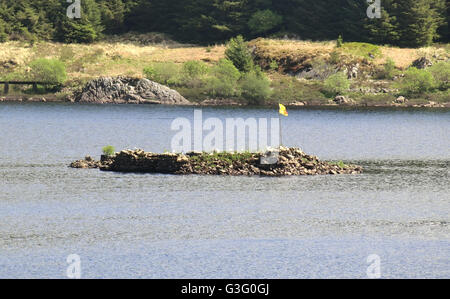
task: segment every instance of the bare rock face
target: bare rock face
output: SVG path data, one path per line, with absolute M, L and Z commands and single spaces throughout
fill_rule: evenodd
M 177 105 L 189 105 L 192 104 L 176 91 L 171 89 L 168 87 L 146 79 L 141 79 L 122 77 L 117 77 L 113 78 L 109 77 L 102 77 L 88 82 L 83 89 L 75 94 L 74 97 L 75 102 L 86 103 L 119 103 L 142 104 L 154 104 Z

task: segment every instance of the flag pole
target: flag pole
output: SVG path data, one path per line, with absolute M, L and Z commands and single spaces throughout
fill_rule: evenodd
M 282 140 L 282 122 L 281 118 L 283 118 L 279 116 L 279 137 L 280 145 L 281 147 L 283 143 Z M 279 114 L 280 114 L 287 117 L 288 115 L 288 113 L 285 106 L 280 103 L 279 104 L 279 109 L 280 107 Z
M 279 117 L 279 132 L 280 146 L 284 145 L 283 144 L 282 139 L 282 117 Z

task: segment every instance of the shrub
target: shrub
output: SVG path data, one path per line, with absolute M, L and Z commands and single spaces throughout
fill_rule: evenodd
M 303 87 L 300 81 L 293 77 L 281 77 L 281 78 L 272 82 L 273 92 L 273 97 L 280 102 L 285 103 L 289 103 L 302 100 L 303 92 Z
M 233 83 L 237 82 L 241 76 L 241 74 L 237 68 L 236 68 L 232 62 L 226 59 L 221 59 L 217 64 L 212 70 L 212 74 L 216 77 L 220 79 L 225 81 L 229 81 Z
M 343 39 L 341 35 L 340 34 L 337 40 L 336 45 L 337 48 L 341 48 L 343 45 Z
M 330 163 L 337 166 L 340 168 L 345 168 L 348 166 L 342 161 L 338 161 L 336 162 Z
M 276 60 L 273 60 L 271 61 L 269 66 L 272 71 L 277 71 L 279 67 L 279 66 Z
M 264 10 L 258 11 L 251 16 L 248 22 L 248 26 L 252 32 L 258 34 L 267 32 L 273 29 L 282 23 L 283 17 L 275 13 L 268 9 Z
M 241 76 L 239 70 L 234 66 L 232 62 L 226 59 L 221 59 L 217 64 L 211 71 L 211 75 L 206 81 L 206 91 L 209 95 L 214 96 L 219 96 L 228 97 L 238 95 L 240 93 L 238 89 L 237 82 Z
M 156 63 L 153 63 L 149 66 L 144 69 L 144 73 L 147 78 L 158 83 L 166 85 L 178 85 L 180 82 L 180 67 L 172 62 L 160 62 Z
M 382 73 L 382 77 L 386 79 L 391 79 L 391 81 L 394 77 L 396 72 L 395 65 L 395 63 L 393 59 L 389 58 L 386 61 L 385 65 L 384 63 L 384 69 Z
M 235 38 L 232 38 L 227 45 L 227 50 L 226 48 L 225 54 L 226 58 L 231 61 L 238 70 L 242 72 L 250 72 L 253 68 L 253 59 L 251 54 L 248 48 L 246 43 L 241 35 L 240 35 Z
M 450 88 L 450 62 L 441 62 L 432 66 L 427 69 L 432 75 L 435 82 L 437 88 L 441 90 L 446 90 Z
M 206 80 L 206 86 L 205 90 L 208 95 L 214 97 L 229 97 L 240 96 L 240 92 L 238 88 L 237 90 L 236 84 L 234 84 L 228 81 L 223 81 L 216 77 L 211 77 Z
M 196 79 L 207 74 L 208 72 L 208 67 L 204 62 L 198 61 L 188 61 L 183 64 L 183 66 L 182 70 L 184 75 L 190 77 L 188 78 Z
M 56 85 L 60 85 L 64 83 L 67 78 L 66 68 L 64 63 L 56 59 L 49 59 L 41 58 L 37 59 L 30 63 L 31 72 L 31 76 L 33 80 L 53 83 Z
M 244 98 L 248 100 L 253 104 L 263 104 L 270 96 L 272 92 L 270 86 L 270 82 L 266 75 L 257 69 L 245 74 L 241 79 L 240 84 L 242 90 L 242 94 Z
M 329 62 L 332 64 L 338 64 L 340 60 L 340 55 L 337 51 L 333 51 L 330 53 L 330 57 Z
M 197 87 L 202 85 L 202 80 L 209 70 L 209 67 L 204 62 L 198 61 L 188 61 L 183 64 L 182 71 L 182 84 L 188 87 Z
M 340 94 L 342 94 L 349 89 L 350 85 L 350 82 L 345 74 L 341 72 L 339 72 L 328 77 L 324 82 L 324 88 L 326 93 L 330 96 L 334 96 Z
M 102 150 L 104 155 L 109 156 L 113 156 L 115 153 L 115 148 L 113 146 L 109 145 L 110 146 L 104 146 Z
M 416 94 L 425 92 L 429 91 L 433 89 L 435 85 L 434 79 L 431 73 L 426 70 L 420 70 L 414 67 L 411 67 L 405 72 L 405 76 L 396 84 L 396 87 L 399 88 L 402 93 L 407 94 Z

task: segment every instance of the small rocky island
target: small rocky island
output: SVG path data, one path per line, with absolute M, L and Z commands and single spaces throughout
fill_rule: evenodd
M 110 156 L 103 155 L 99 162 L 88 156 L 83 160 L 75 161 L 69 165 L 73 168 L 97 168 L 103 171 L 108 171 L 128 173 L 152 173 L 186 175 L 190 174 L 205 175 L 226 175 L 237 176 L 241 175 L 250 176 L 279 176 L 312 175 L 358 174 L 362 172 L 362 167 L 355 165 L 347 165 L 342 162 L 337 163 L 321 161 L 315 156 L 305 154 L 300 148 L 280 148 L 269 150 L 264 153 L 231 153 L 223 152 L 205 153 L 195 152 L 184 154 L 167 153 L 161 154 L 152 153 L 141 150 L 125 150 Z

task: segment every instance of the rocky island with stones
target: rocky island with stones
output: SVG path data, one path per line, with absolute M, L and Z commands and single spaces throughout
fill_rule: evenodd
M 96 168 L 102 171 L 109 171 L 127 173 L 152 173 L 182 175 L 196 174 L 201 175 L 262 176 L 281 176 L 316 175 L 358 174 L 362 172 L 362 167 L 355 165 L 347 165 L 342 162 L 332 162 L 320 161 L 318 157 L 306 154 L 300 148 L 291 148 L 282 147 L 275 149 L 271 149 L 261 153 L 244 152 L 240 153 L 216 152 L 211 153 L 201 152 L 194 152 L 185 154 L 169 153 L 158 154 L 139 150 L 124 150 L 109 156 L 103 155 L 100 162 L 88 156 L 83 160 L 72 162 L 69 167 L 87 169 Z

